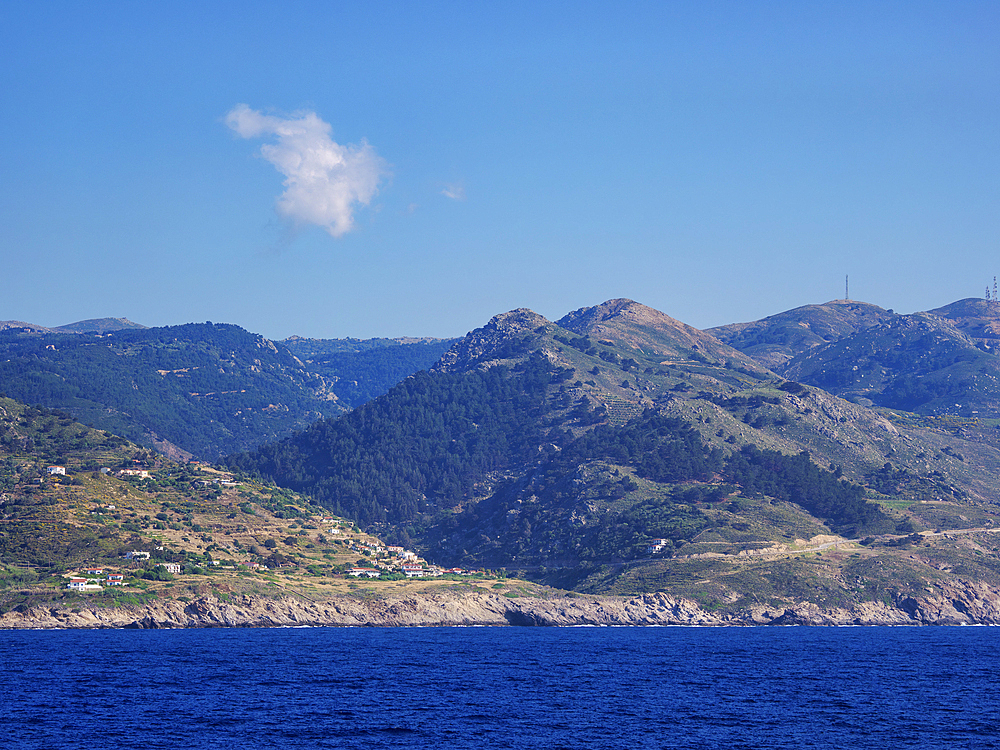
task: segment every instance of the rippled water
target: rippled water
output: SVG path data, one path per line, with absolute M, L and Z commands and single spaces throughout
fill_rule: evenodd
M 13 748 L 542 748 L 991 748 L 1000 746 L 1000 704 L 994 694 L 1000 661 L 996 646 L 1000 630 L 991 628 L 703 629 L 665 628 L 520 628 L 350 629 L 319 628 L 282 630 L 88 631 L 0 631 L 2 682 L 0 747 Z

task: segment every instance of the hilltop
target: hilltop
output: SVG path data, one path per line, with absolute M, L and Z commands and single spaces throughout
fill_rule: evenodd
M 136 329 L 143 329 L 147 327 L 131 321 L 126 318 L 101 318 L 99 319 L 89 319 L 51 328 L 21 321 L 0 321 L 0 330 L 17 329 L 39 333 L 105 333 L 119 330 Z
M 758 321 L 726 325 L 706 330 L 712 336 L 750 356 L 768 368 L 778 371 L 790 359 L 815 347 L 838 341 L 865 329 L 892 319 L 894 313 L 871 304 L 847 300 L 834 300 L 821 305 L 807 305 L 773 315 Z

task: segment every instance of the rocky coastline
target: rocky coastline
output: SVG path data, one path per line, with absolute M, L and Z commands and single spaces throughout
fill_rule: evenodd
M 11 610 L 0 616 L 0 629 L 46 629 L 264 627 L 340 626 L 413 627 L 461 626 L 827 626 L 1000 625 L 1000 593 L 978 581 L 956 581 L 936 595 L 921 597 L 898 595 L 886 601 L 858 603 L 850 608 L 823 608 L 810 601 L 779 608 L 763 606 L 732 612 L 707 610 L 692 601 L 657 592 L 629 597 L 596 596 L 508 597 L 492 592 L 361 597 L 348 594 L 318 601 L 293 597 L 271 598 L 250 595 L 234 596 L 224 600 L 209 596 L 192 601 L 164 600 L 137 607 L 38 606 Z

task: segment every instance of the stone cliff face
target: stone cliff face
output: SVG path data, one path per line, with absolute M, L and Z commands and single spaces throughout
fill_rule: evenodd
M 578 626 L 582 625 L 615 626 L 689 625 L 694 626 L 791 625 L 927 625 L 1000 624 L 1000 593 L 978 582 L 956 581 L 937 597 L 899 597 L 893 602 L 866 602 L 849 609 L 822 609 L 809 602 L 786 608 L 757 607 L 745 612 L 722 614 L 702 610 L 696 603 L 659 593 L 632 597 L 606 597 L 508 598 L 492 592 L 369 598 L 347 595 L 319 602 L 293 598 L 273 599 L 249 596 L 235 597 L 226 602 L 209 596 L 190 603 L 169 600 L 140 607 L 73 609 L 58 607 L 36 607 L 23 612 L 12 611 L 0 616 L 0 629 L 269 627 L 320 626 Z
M 486 326 L 474 330 L 454 345 L 431 370 L 446 372 L 462 371 L 476 365 L 485 366 L 492 364 L 491 357 L 496 351 L 512 340 L 530 334 L 540 327 L 549 325 L 549 321 L 542 316 L 526 308 L 520 308 L 493 317 Z

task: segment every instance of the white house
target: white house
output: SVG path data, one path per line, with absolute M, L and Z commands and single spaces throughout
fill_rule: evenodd
M 69 589 L 80 591 L 98 591 L 102 589 L 102 587 L 95 583 L 91 583 L 88 579 L 75 577 L 70 579 L 68 586 Z
M 174 574 L 180 574 L 182 569 L 181 565 L 177 563 L 171 562 L 160 563 L 165 569 L 167 573 Z
M 404 563 L 402 566 L 402 571 L 408 578 L 419 577 L 424 577 L 427 573 L 420 564 L 412 564 Z
M 665 539 L 654 539 L 647 545 L 647 554 L 655 554 L 663 550 L 664 547 L 668 544 L 669 540 Z
M 123 469 L 117 472 L 118 476 L 133 476 L 141 478 L 150 478 L 149 470 L 131 469 Z
M 49 475 L 65 475 L 66 471 L 64 467 L 60 466 L 50 466 L 46 468 Z
M 356 577 L 365 576 L 369 578 L 378 578 L 380 575 L 380 570 L 373 568 L 366 568 L 356 567 L 349 570 L 349 575 Z

